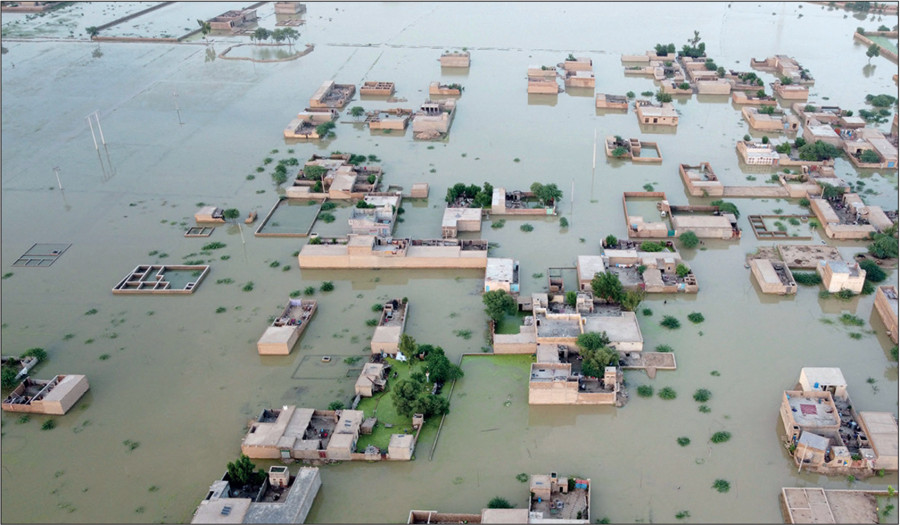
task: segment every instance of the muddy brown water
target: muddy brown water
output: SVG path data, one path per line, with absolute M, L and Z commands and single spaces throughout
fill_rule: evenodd
M 620 94 L 657 89 L 648 78 L 624 77 L 620 53 L 642 53 L 659 41 L 680 46 L 697 28 L 710 56 L 725 68 L 749 71 L 749 59 L 784 53 L 798 58 L 817 80 L 809 99 L 859 111 L 867 93 L 895 93 L 896 65 L 878 56 L 870 62 L 851 34 L 859 26 L 895 25 L 897 17 L 862 21 L 857 15 L 809 4 L 308 4 L 300 44 L 315 43 L 315 51 L 290 63 L 210 60 L 203 44 L 100 44 L 66 38 L 68 23 L 78 24 L 75 33 L 113 18 L 93 8 L 75 22 L 60 24 L 50 32 L 52 18 L 77 18 L 62 11 L 39 19 L 46 31 L 2 42 L 2 281 L 3 354 L 43 346 L 51 357 L 35 371 L 37 378 L 57 373 L 87 373 L 92 390 L 50 431 L 41 430 L 45 416 L 18 423 L 18 416 L 2 414 L 2 521 L 97 522 L 187 522 L 209 485 L 236 458 L 246 422 L 263 408 L 288 404 L 322 407 L 337 399 L 349 402 L 356 377 L 347 377 L 343 356 L 367 355 L 372 303 L 408 296 L 411 307 L 407 331 L 420 341 L 442 346 L 453 360 L 486 344 L 481 299 L 482 274 L 476 271 L 299 271 L 294 254 L 306 240 L 254 237 L 250 227 L 220 226 L 209 238 L 182 237 L 200 202 L 264 215 L 278 198 L 269 176 L 275 162 L 256 172 L 265 157 L 301 159 L 335 150 L 379 155 L 387 184 L 430 183 L 432 194 L 427 202 L 405 203 L 404 221 L 395 234 L 410 237 L 438 237 L 445 189 L 457 181 L 524 189 L 534 181 L 555 182 L 566 193 L 560 209 L 571 225 L 561 230 L 557 218 L 508 218 L 504 227 L 492 230 L 485 222 L 481 236 L 497 245 L 491 254 L 520 259 L 523 294 L 546 286 L 547 266 L 573 266 L 578 254 L 599 254 L 599 240 L 610 233 L 624 237 L 622 191 L 638 191 L 649 182 L 675 205 L 710 200 L 688 197 L 676 170 L 678 164 L 708 161 L 726 186 L 768 178 L 768 172 L 742 171 L 733 145 L 749 128 L 726 97 L 677 97 L 679 129 L 642 133 L 631 110 L 628 113 L 597 114 L 591 98 L 562 93 L 544 100 L 525 94 L 525 69 L 532 64 L 557 64 L 570 52 L 593 59 L 598 92 Z M 650 297 L 644 304 L 653 316 L 639 316 L 647 349 L 669 343 L 675 349 L 679 370 L 661 371 L 653 381 L 640 372 L 626 372 L 631 399 L 625 409 L 527 406 L 527 360 L 468 358 L 432 461 L 427 460 L 431 443 L 419 443 L 416 461 L 396 464 L 333 464 L 322 469 L 323 484 L 308 522 L 404 522 L 410 508 L 478 513 L 495 494 L 524 506 L 528 486 L 515 480 L 516 473 L 575 473 L 593 479 L 591 517 L 616 521 L 672 521 L 676 511 L 688 510 L 695 521 L 779 521 L 778 495 L 781 486 L 847 487 L 847 480 L 795 472 L 778 438 L 778 406 L 782 390 L 794 386 L 802 366 L 841 366 L 859 408 L 897 412 L 897 368 L 880 320 L 872 313 L 873 295 L 846 302 L 818 299 L 817 290 L 803 288 L 793 297 L 762 296 L 743 266 L 745 254 L 772 241 L 756 241 L 745 216 L 782 210 L 786 214 L 804 213 L 794 201 L 736 198 L 744 231 L 741 241 L 705 241 L 704 248 L 684 251 L 702 290 L 697 296 Z M 448 79 L 466 86 L 447 142 L 415 142 L 406 135 L 369 133 L 361 124 L 338 124 L 334 140 L 285 145 L 280 132 L 325 79 L 360 84 L 363 80 L 395 81 L 401 107 L 417 107 L 432 80 Z M 137 264 L 205 259 L 213 268 L 193 296 L 112 296 L 110 289 Z M 293 291 L 334 281 L 335 291 L 316 293 L 320 309 L 290 356 L 261 358 L 254 350 L 270 316 L 276 315 Z M 838 160 L 836 172 L 850 182 L 864 181 L 868 203 L 897 208 L 897 172 L 857 171 L 847 161 Z M 607 162 L 602 139 L 609 134 L 658 142 L 663 156 L 661 165 Z M 50 268 L 12 268 L 12 263 L 36 241 L 73 244 Z M 473 66 L 463 71 L 441 70 L 437 58 L 442 51 L 468 47 Z M 109 147 L 95 152 L 85 117 L 96 109 Z M 637 384 L 676 389 L 673 402 L 634 396 Z M 343 234 L 350 210 L 339 207 L 331 224 L 315 224 L 319 234 Z M 152 22 L 180 28 L 186 12 L 154 10 Z M 713 392 L 708 414 L 700 413 L 690 395 L 701 386 Z M 897 487 L 897 475 L 854 483 L 854 487 Z M 863 327 L 843 327 L 836 318 L 850 312 L 866 321 Z M 846 259 L 862 249 L 863 243 L 834 242 Z M 663 315 L 676 315 L 683 326 L 674 332 L 658 325 Z M 731 492 L 720 495 L 709 487 L 717 477 L 731 481 Z M 707 443 L 712 432 L 730 430 L 728 444 Z M 212 37 L 217 53 L 241 37 Z M 271 7 L 260 7 L 263 26 L 275 27 Z M 597 167 L 592 177 L 592 136 L 598 135 Z M 206 242 L 223 241 L 228 246 L 202 255 Z M 701 311 L 707 320 L 698 326 L 686 314 Z M 132 19 L 128 32 L 153 33 Z M 5 35 L 10 24 L 25 17 L 2 15 Z M 238 4 L 216 3 L 210 17 Z M 399 105 L 364 100 L 365 109 Z M 52 167 L 58 166 L 64 191 L 57 189 Z M 318 366 L 321 354 L 336 356 L 328 366 Z M 689 436 L 692 445 L 677 446 L 676 437 Z M 456 330 L 472 330 L 469 340 L 453 335 Z

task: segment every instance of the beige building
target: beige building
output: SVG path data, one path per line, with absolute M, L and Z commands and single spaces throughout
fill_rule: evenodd
M 482 208 L 456 208 L 448 207 L 445 210 L 442 220 L 442 238 L 447 239 L 453 239 L 457 238 L 459 232 L 481 232 Z
M 743 107 L 741 111 L 744 118 L 748 123 L 752 129 L 759 131 L 778 132 L 783 132 L 790 133 L 798 131 L 800 127 L 800 121 L 795 116 L 787 114 L 784 111 L 777 109 L 771 114 L 760 112 L 758 108 L 754 107 Z
M 585 57 L 578 57 L 573 60 L 565 60 L 563 63 L 563 69 L 568 72 L 569 71 L 592 71 L 592 59 Z
M 295 139 L 317 139 L 321 138 L 318 132 L 317 127 L 322 124 L 336 120 L 338 115 L 334 109 L 320 110 L 311 109 L 300 113 L 284 128 L 283 133 L 284 138 Z
M 774 93 L 779 97 L 786 100 L 794 100 L 807 101 L 809 93 L 809 88 L 805 85 L 789 84 L 785 85 L 780 82 L 775 82 L 771 84 Z
M 606 272 L 607 268 L 603 257 L 599 255 L 577 255 L 576 265 L 578 280 L 579 290 L 586 292 L 592 292 L 591 282 L 597 274 Z
M 814 85 L 814 79 L 809 75 L 808 71 L 804 68 L 793 58 L 783 55 L 775 55 L 762 60 L 751 59 L 750 64 L 753 69 L 770 72 L 780 77 L 786 77 L 791 79 L 791 85 L 797 84 L 806 85 Z
M 530 523 L 590 524 L 590 490 L 591 480 L 587 479 L 559 477 L 554 471 L 549 474 L 531 474 L 529 486 L 530 491 L 528 511 Z
M 738 105 L 759 105 L 757 106 L 765 105 L 774 106 L 777 104 L 777 100 L 773 97 L 766 95 L 762 97 L 759 97 L 756 92 L 734 91 L 732 94 L 732 102 Z
M 381 363 L 368 362 L 364 366 L 355 384 L 355 394 L 361 397 L 371 397 L 376 393 L 384 390 L 386 384 L 385 371 L 385 365 Z
M 762 292 L 768 294 L 777 294 L 781 295 L 796 294 L 797 290 L 797 285 L 789 268 L 783 262 L 769 259 L 754 259 L 750 261 L 751 273 L 759 286 Z
M 65 375 L 58 375 L 49 380 L 42 380 L 27 378 L 10 392 L 0 406 L 5 411 L 57 415 L 63 415 L 89 390 L 89 384 L 86 376 L 77 374 L 69 374 Z
M 393 231 L 401 201 L 401 197 L 397 195 L 366 195 L 362 201 L 369 207 L 363 208 L 358 207 L 351 208 L 351 215 L 348 221 L 351 233 L 362 235 L 374 235 L 380 237 L 390 237 Z
M 463 52 L 453 52 L 443 53 L 439 59 L 441 67 L 464 68 L 470 67 L 470 54 L 467 50 Z
M 529 75 L 527 81 L 527 94 L 551 94 L 555 95 L 559 93 L 561 89 L 556 79 L 556 73 L 553 69 L 553 76 L 533 76 Z
M 317 309 L 317 300 L 289 299 L 288 304 L 282 312 L 266 330 L 257 343 L 257 347 L 259 355 L 288 355 L 299 338 L 305 330 Z
M 697 90 L 698 94 L 705 95 L 727 95 L 731 93 L 732 85 L 729 81 L 721 78 L 717 78 L 715 79 L 704 79 L 696 81 Z
M 589 70 L 567 70 L 565 74 L 565 80 L 564 82 L 566 87 L 577 88 L 588 88 L 593 89 L 595 86 L 595 78 L 593 72 Z
M 428 140 L 440 138 L 444 136 L 448 133 L 456 111 L 456 101 L 449 99 L 435 101 L 427 100 L 423 103 L 418 111 L 413 116 L 412 123 L 415 138 Z
M 624 96 L 605 94 L 600 93 L 595 96 L 595 106 L 599 109 L 621 109 L 628 110 L 628 99 Z
M 573 375 L 571 363 L 538 362 L 532 363 L 529 384 L 529 405 L 616 405 L 621 373 L 614 367 L 606 367 L 602 378 L 589 378 Z
M 327 80 L 318 88 L 309 101 L 311 108 L 328 108 L 339 109 L 344 107 L 352 98 L 356 91 L 355 85 L 351 84 L 338 84 L 331 80 Z
M 696 166 L 692 166 L 685 164 L 679 164 L 679 173 L 689 193 L 694 196 L 722 196 L 724 192 L 724 186 L 714 172 L 707 161 Z
M 291 1 L 283 1 L 279 2 L 274 2 L 274 6 L 276 15 L 281 14 L 293 15 L 294 14 L 301 14 L 306 12 L 306 6 L 304 3 Z
M 894 286 L 879 286 L 876 291 L 874 306 L 875 309 L 888 330 L 888 334 L 894 343 L 898 343 L 898 311 L 898 299 L 897 288 Z
M 860 293 L 864 284 L 866 272 L 855 262 L 849 263 L 841 261 L 828 261 L 822 260 L 817 263 L 816 271 L 821 277 L 826 290 L 831 293 L 836 293 L 844 290 L 848 290 L 855 293 Z
M 411 118 L 413 111 L 409 109 L 395 108 L 384 110 L 377 110 L 367 113 L 365 121 L 370 130 L 396 130 L 401 131 L 406 129 Z
M 462 92 L 462 87 L 458 84 L 444 84 L 436 81 L 429 84 L 429 95 L 434 96 L 460 96 Z
M 655 104 L 647 100 L 637 100 L 634 104 L 636 115 L 640 124 L 667 126 L 678 126 L 678 114 L 673 105 L 670 103 Z
M 224 223 L 224 209 L 213 206 L 203 206 L 194 215 L 196 223 Z
M 737 221 L 733 214 L 723 213 L 719 215 L 715 215 L 671 214 L 671 222 L 676 238 L 688 231 L 694 232 L 699 238 L 708 238 L 731 239 L 740 235 L 735 233 Z
M 484 282 L 484 292 L 502 290 L 508 293 L 518 294 L 519 290 L 519 261 L 509 258 L 488 258 L 487 263 Z
M 780 159 L 780 155 L 776 152 L 774 144 L 762 144 L 761 142 L 743 141 L 738 141 L 736 147 L 741 160 L 746 164 L 751 165 L 762 165 L 775 166 L 779 165 Z
M 439 239 L 413 240 L 406 238 L 385 239 L 367 235 L 351 235 L 339 241 L 317 244 L 305 244 L 297 257 L 301 268 L 482 268 L 486 267 L 488 250 L 487 241 L 481 240 Z
M 533 206 L 537 200 L 532 192 L 514 190 L 508 193 L 504 187 L 494 187 L 492 194 L 492 198 L 490 211 L 491 215 L 545 216 L 548 215 L 556 215 L 558 201 L 555 201 L 549 206 L 541 202 L 537 203 L 537 206 Z
M 393 460 L 411 460 L 415 449 L 416 440 L 414 435 L 410 434 L 392 434 L 388 446 L 388 456 Z
M 873 469 L 883 469 L 894 472 L 898 470 L 898 442 L 900 438 L 898 434 L 898 423 L 890 413 L 884 412 L 870 412 L 864 411 L 859 413 L 858 421 L 862 431 L 868 439 L 869 444 L 876 455 Z
M 254 498 L 244 497 L 233 497 L 228 474 L 211 485 L 207 494 L 195 511 L 191 523 L 196 524 L 262 523 L 280 524 L 304 523 L 307 515 L 321 486 L 321 478 L 317 467 L 301 467 L 295 476 L 291 476 L 287 466 L 272 466 L 259 492 Z
M 866 206 L 857 193 L 845 192 L 842 197 L 841 215 L 836 211 L 829 201 L 819 198 L 810 198 L 810 208 L 824 229 L 827 237 L 835 239 L 852 240 L 863 240 L 868 239 L 875 233 L 890 227 L 893 223 L 879 206 Z
M 244 10 L 231 10 L 224 13 L 209 20 L 210 29 L 213 31 L 225 31 L 236 32 L 253 24 L 257 19 L 256 9 L 246 9 Z
M 399 299 L 393 299 L 386 302 L 382 308 L 382 312 L 370 343 L 371 353 L 382 353 L 392 355 L 396 355 L 399 350 L 399 345 L 401 337 L 404 332 L 409 310 L 409 304 Z
M 802 134 L 807 143 L 814 143 L 817 141 L 821 141 L 831 145 L 839 149 L 843 147 L 844 141 L 834 128 L 829 124 L 823 123 L 815 119 L 810 119 L 807 124 Z
M 395 86 L 393 82 L 367 81 L 360 86 L 360 94 L 364 96 L 392 96 L 395 90 Z

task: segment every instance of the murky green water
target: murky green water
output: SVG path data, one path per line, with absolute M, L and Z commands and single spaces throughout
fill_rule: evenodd
M 739 112 L 722 97 L 675 99 L 681 117 L 677 132 L 642 134 L 632 112 L 597 115 L 591 98 L 564 93 L 541 100 L 524 92 L 527 65 L 560 62 L 569 52 L 593 58 L 598 92 L 618 94 L 656 89 L 649 79 L 623 76 L 620 53 L 641 53 L 659 41 L 682 43 L 697 28 L 718 65 L 749 71 L 749 59 L 783 53 L 796 56 L 817 80 L 809 98 L 859 111 L 867 93 L 895 93 L 896 65 L 878 56 L 868 66 L 864 47 L 851 41 L 856 26 L 894 25 L 897 18 L 871 21 L 808 4 L 522 4 L 314 4 L 309 4 L 300 44 L 316 43 L 316 51 L 295 61 L 269 64 L 209 59 L 203 45 L 100 44 L 83 42 L 5 41 L 2 59 L 2 270 L 2 339 L 4 355 L 40 345 L 51 355 L 35 374 L 87 373 L 92 391 L 50 431 L 40 431 L 44 416 L 18 425 L 16 416 L 2 415 L 2 520 L 34 522 L 187 521 L 209 485 L 237 455 L 245 423 L 262 408 L 287 404 L 322 407 L 335 400 L 349 401 L 355 382 L 343 357 L 368 354 L 370 305 L 391 297 L 408 297 L 411 307 L 407 331 L 419 341 L 441 345 L 454 361 L 464 352 L 480 352 L 485 334 L 478 271 L 299 271 L 294 255 L 304 240 L 253 237 L 248 228 L 220 227 L 209 240 L 182 237 L 200 202 L 265 214 L 277 197 L 268 173 L 255 173 L 264 158 L 307 157 L 336 150 L 380 156 L 388 184 L 430 183 L 428 203 L 407 203 L 397 236 L 438 237 L 446 188 L 458 181 L 523 189 L 535 181 L 556 182 L 566 195 L 560 209 L 571 225 L 563 231 L 552 218 L 509 219 L 501 230 L 485 225 L 480 236 L 498 245 L 491 254 L 520 259 L 523 294 L 543 290 L 548 266 L 572 266 L 578 254 L 598 254 L 601 237 L 625 234 L 621 195 L 651 183 L 675 205 L 710 201 L 686 195 L 676 166 L 708 161 L 724 184 L 742 183 L 750 173 L 764 180 L 768 172 L 741 171 L 733 144 L 749 131 Z M 780 521 L 777 492 L 784 485 L 847 487 L 846 480 L 796 473 L 777 439 L 778 405 L 782 390 L 794 385 L 801 366 L 841 366 L 857 406 L 897 413 L 897 365 L 887 360 L 890 346 L 868 296 L 845 302 L 819 299 L 813 288 L 786 298 L 760 295 L 742 263 L 758 245 L 745 218 L 752 213 L 805 213 L 796 203 L 775 199 L 739 199 L 741 242 L 705 241 L 705 250 L 682 251 L 701 283 L 699 295 L 647 299 L 652 317 L 640 317 L 646 348 L 666 343 L 675 348 L 679 369 L 650 380 L 640 373 L 626 374 L 630 390 L 638 384 L 674 387 L 677 400 L 633 398 L 626 408 L 529 408 L 526 363 L 467 359 L 432 462 L 426 457 L 432 443 L 420 443 L 416 461 L 405 464 L 348 464 L 328 466 L 308 522 L 405 521 L 409 508 L 478 512 L 494 494 L 524 505 L 527 487 L 514 479 L 517 472 L 574 472 L 594 479 L 592 515 L 619 521 L 669 521 L 683 508 L 697 521 Z M 393 80 L 406 108 L 420 105 L 432 80 L 451 79 L 466 87 L 447 142 L 414 142 L 409 134 L 373 134 L 359 125 L 339 123 L 334 141 L 285 144 L 280 132 L 325 79 L 357 84 L 365 80 Z M 212 265 L 211 273 L 191 296 L 113 296 L 109 289 L 137 264 L 202 259 Z M 292 292 L 333 280 L 335 292 L 316 292 L 320 308 L 292 355 L 258 357 L 254 344 Z M 642 137 L 660 144 L 662 165 L 606 162 L 601 142 L 606 135 Z M 897 172 L 857 171 L 840 159 L 835 170 L 849 181 L 865 180 L 868 203 L 897 207 Z M 50 268 L 12 268 L 11 264 L 35 242 L 73 243 Z M 440 70 L 439 52 L 465 46 L 473 53 L 469 71 Z M 98 109 L 108 149 L 95 152 L 85 116 Z M 348 208 L 338 208 L 335 223 L 313 227 L 322 236 L 347 232 Z M 710 414 L 700 413 L 690 394 L 701 386 L 713 391 Z M 823 323 L 846 311 L 867 320 L 861 329 Z M 664 314 L 679 317 L 683 328 L 670 333 L 657 324 Z M 724 428 L 734 435 L 727 444 L 707 445 L 709 435 Z M 897 486 L 897 475 L 854 484 L 861 487 Z M 846 259 L 861 249 L 860 243 L 835 243 Z M 709 489 L 719 477 L 732 481 L 728 495 Z M 227 248 L 200 255 L 204 243 L 225 241 Z M 596 173 L 591 177 L 592 138 L 599 137 Z M 217 53 L 240 38 L 213 37 Z M 693 326 L 685 317 L 694 310 L 704 313 L 705 323 Z M 161 18 L 155 23 L 181 27 L 181 20 Z M 686 449 L 674 443 L 679 435 L 693 439 Z M 59 165 L 63 191 L 56 189 L 54 167 Z M 336 357 L 328 367 L 316 366 L 325 354 Z M 454 330 L 473 330 L 469 341 L 454 335 Z M 365 100 L 366 109 L 397 105 Z M 624 20 L 643 20 L 640 31 Z

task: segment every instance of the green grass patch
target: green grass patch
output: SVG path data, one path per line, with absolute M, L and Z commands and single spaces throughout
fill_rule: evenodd
M 498 219 L 500 220 L 493 221 L 491 224 L 491 228 L 494 229 L 499 229 L 504 227 L 507 220 L 503 219 Z
M 642 397 L 649 398 L 647 397 L 652 397 L 654 390 L 652 386 L 648 385 L 642 385 L 637 388 L 637 394 Z
M 666 315 L 663 319 L 660 324 L 664 327 L 670 329 L 676 329 L 680 327 L 680 322 L 675 318 L 671 316 Z
M 865 324 L 864 320 L 854 315 L 847 313 L 845 313 L 840 316 L 839 320 L 843 325 L 848 326 L 862 326 Z
M 716 479 L 712 485 L 714 489 L 721 493 L 727 493 L 730 489 L 730 484 L 727 480 L 721 479 Z
M 696 324 L 702 323 L 705 319 L 702 313 L 698 312 L 693 312 L 688 315 L 688 319 L 693 323 Z
M 675 390 L 670 387 L 665 387 L 659 390 L 658 395 L 661 399 L 666 400 L 673 400 L 677 398 L 677 394 Z
M 520 230 L 524 232 L 530 232 L 534 230 L 534 228 L 531 224 L 527 223 L 520 225 Z
M 711 392 L 707 389 L 700 388 L 693 394 L 693 399 L 698 402 L 704 403 L 708 401 L 711 397 Z

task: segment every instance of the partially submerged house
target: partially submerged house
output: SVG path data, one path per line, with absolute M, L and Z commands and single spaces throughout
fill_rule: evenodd
M 311 108 L 324 108 L 341 109 L 351 100 L 356 91 L 355 85 L 351 84 L 338 84 L 331 80 L 327 80 L 321 85 L 311 97 L 309 102 Z
M 898 299 L 897 288 L 894 286 L 879 286 L 876 290 L 874 305 L 873 307 L 887 328 L 890 337 L 894 344 L 898 344 Z
M 284 138 L 293 139 L 317 139 L 322 138 L 317 129 L 319 125 L 336 120 L 338 116 L 337 110 L 332 109 L 312 109 L 298 113 L 296 118 L 292 119 L 283 131 Z
M 820 198 L 810 198 L 810 208 L 816 216 L 819 223 L 823 226 L 826 236 L 833 239 L 852 240 L 862 240 L 869 239 L 873 234 L 891 227 L 893 223 L 880 206 L 869 206 L 863 203 L 858 194 L 846 192 L 841 195 L 840 201 L 831 201 Z
M 256 9 L 245 9 L 243 10 L 230 10 L 213 18 L 208 21 L 210 30 L 215 31 L 221 31 L 236 32 L 252 25 L 257 19 Z
M 580 291 L 583 301 L 577 301 L 575 309 L 555 300 L 562 296 L 554 296 L 553 302 L 547 293 L 532 293 L 533 328 L 536 344 L 565 345 L 571 349 L 576 349 L 575 341 L 580 334 L 588 332 L 606 333 L 610 341 L 608 346 L 620 352 L 640 352 L 643 348 L 643 338 L 634 312 L 604 309 L 595 311 L 592 295 Z
M 310 509 L 321 486 L 321 478 L 317 467 L 301 467 L 293 477 L 286 466 L 270 466 L 267 477 L 257 492 L 251 495 L 244 494 L 240 486 L 231 487 L 232 480 L 227 473 L 222 478 L 211 485 L 207 494 L 195 511 L 191 521 L 192 524 L 229 523 L 264 523 L 281 524 L 304 523 Z
M 274 2 L 274 6 L 276 15 L 281 14 L 291 15 L 296 14 L 301 14 L 306 12 L 306 6 L 304 3 L 293 1 L 281 1 L 277 2 Z
M 412 121 L 414 135 L 415 139 L 430 140 L 439 139 L 445 137 L 448 133 L 454 117 L 456 109 L 456 101 L 448 99 L 434 101 L 427 100 L 421 105 L 419 109 L 413 116 Z
M 458 68 L 466 68 L 470 67 L 470 54 L 467 50 L 462 52 L 446 52 L 441 55 L 439 60 L 441 67 Z
M 789 268 L 784 262 L 770 259 L 754 259 L 749 262 L 751 273 L 759 286 L 762 292 L 768 294 L 777 294 L 781 295 L 796 294 L 797 290 L 797 284 Z
M 697 293 L 699 289 L 697 278 L 689 267 L 684 264 L 672 241 L 662 241 L 666 248 L 661 251 L 642 251 L 638 242 L 622 240 L 619 247 L 605 247 L 600 262 L 595 261 L 597 256 L 578 256 L 579 287 L 583 290 L 590 290 L 590 280 L 594 275 L 588 276 L 589 271 L 593 270 L 597 273 L 610 272 L 616 274 L 625 289 L 637 289 L 649 293 Z
M 803 368 L 798 386 L 792 390 L 785 391 L 782 397 L 780 413 L 788 444 L 795 463 L 802 468 L 824 474 L 852 474 L 858 477 L 870 476 L 880 469 L 894 471 L 898 470 L 898 427 L 893 415 L 885 412 L 860 412 L 847 393 L 847 385 L 839 368 Z
M 458 208 L 448 207 L 445 210 L 442 220 L 442 238 L 447 239 L 453 239 L 457 238 L 459 232 L 469 232 L 473 231 L 477 232 L 481 232 L 482 214 L 482 208 Z
M 528 68 L 527 85 L 527 94 L 550 94 L 554 95 L 558 94 L 561 90 L 556 78 L 557 73 L 555 68 L 545 70 L 540 66 L 532 66 Z
M 293 406 L 285 406 L 280 409 L 266 409 L 253 421 L 241 444 L 242 453 L 252 459 L 350 460 L 355 448 L 363 418 L 363 412 L 357 410 L 323 411 Z
M 27 378 L 11 391 L 0 406 L 4 411 L 59 415 L 65 414 L 89 389 L 89 384 L 86 376 L 77 374 L 68 374 L 64 375 L 58 375 L 49 380 L 43 380 Z
M 487 263 L 484 281 L 484 292 L 500 290 L 506 291 L 507 293 L 518 294 L 519 290 L 519 261 L 509 258 L 488 258 Z
M 750 107 L 743 107 L 741 113 L 752 129 L 759 131 L 790 133 L 798 131 L 800 127 L 800 122 L 796 116 L 786 113 L 782 110 L 778 109 L 774 109 L 771 113 L 761 111 L 762 108 Z M 762 106 L 765 107 L 775 107 L 773 106 Z
M 775 83 L 770 84 L 775 94 L 779 97 L 786 100 L 795 100 L 804 101 L 808 100 L 809 88 L 807 85 L 790 84 L 784 84 L 779 81 L 773 82 Z
M 886 136 L 878 129 L 866 127 L 861 129 L 847 130 L 842 132 L 844 150 L 853 164 L 860 168 L 885 169 L 896 169 L 898 165 L 897 135 Z M 863 160 L 862 156 L 865 151 L 874 152 L 877 156 L 877 160 Z
M 330 199 L 362 199 L 371 192 L 375 191 L 382 175 L 382 169 L 377 166 L 358 166 L 350 163 L 351 155 L 347 154 L 334 153 L 326 157 L 313 154 L 310 159 L 299 172 L 292 185 L 286 188 L 285 193 L 288 198 L 322 198 L 326 197 Z M 308 176 L 308 170 L 313 167 L 325 169 L 313 178 Z
M 137 266 L 113 287 L 112 294 L 192 294 L 208 274 L 210 267 L 206 265 L 162 265 L 149 264 Z
M 224 209 L 213 206 L 203 206 L 194 214 L 195 220 L 198 224 L 205 223 L 217 223 L 221 224 L 225 223 L 224 214 Z
M 366 195 L 361 202 L 367 207 L 356 206 L 352 208 L 350 217 L 348 221 L 352 234 L 375 235 L 381 237 L 391 237 L 394 228 L 401 200 L 399 195 Z
M 364 365 L 355 385 L 355 395 L 362 397 L 371 397 L 376 393 L 384 390 L 387 382 L 386 377 L 386 365 L 383 363 L 369 362 Z
M 593 89 L 595 86 L 595 80 L 594 73 L 589 70 L 566 70 L 564 83 L 567 88 L 588 88 Z
M 751 165 L 778 166 L 781 158 L 780 154 L 775 151 L 775 145 L 770 143 L 765 145 L 761 142 L 749 141 L 737 141 L 736 148 L 741 160 L 746 164 Z
M 375 110 L 367 113 L 365 121 L 370 130 L 405 130 L 412 116 L 413 112 L 411 109 L 393 108 L 381 110 Z
M 836 293 L 844 290 L 848 290 L 854 293 L 861 293 L 865 279 L 866 271 L 860 268 L 859 263 L 851 262 L 824 260 L 820 260 L 816 267 L 816 272 L 821 276 L 823 285 L 828 292 L 832 293 Z
M 491 215 L 545 216 L 546 215 L 556 215 L 558 202 L 554 201 L 551 205 L 547 205 L 536 198 L 532 192 L 515 190 L 509 191 L 501 187 L 494 187 L 492 194 L 492 201 L 490 211 Z
M 671 206 L 663 192 L 624 192 L 623 197 L 623 208 L 629 238 L 655 238 L 678 237 L 684 232 L 691 231 L 701 238 L 740 239 L 741 231 L 737 224 L 737 218 L 732 214 L 723 212 L 716 206 Z M 648 221 L 644 215 L 649 209 L 652 203 L 661 220 Z M 629 211 L 629 200 L 637 207 L 635 214 Z
M 344 238 L 325 239 L 321 244 L 312 244 L 308 243 L 301 248 L 298 258 L 300 268 L 432 268 L 485 268 L 487 263 L 488 243 L 484 240 L 432 239 L 421 239 L 397 238 L 387 239 L 369 235 L 357 235 L 351 234 Z
M 599 93 L 595 98 L 595 106 L 599 109 L 622 109 L 627 110 L 628 106 L 628 99 L 624 96 Z
M 534 474 L 530 476 L 529 519 L 531 523 L 590 524 L 590 479 L 559 477 L 555 471 L 548 474 Z
M 360 86 L 360 95 L 367 96 L 391 96 L 395 90 L 395 86 L 393 82 L 367 81 Z
M 317 309 L 317 301 L 310 299 L 289 299 L 287 305 L 281 313 L 266 330 L 257 343 L 257 347 L 259 355 L 288 355 L 299 338 L 305 330 Z
M 779 77 L 786 77 L 790 79 L 791 84 L 810 85 L 814 85 L 814 80 L 806 69 L 801 66 L 795 59 L 784 55 L 774 55 L 762 60 L 758 60 L 751 58 L 750 64 L 751 68 L 772 73 Z
M 830 490 L 817 487 L 783 487 L 779 498 L 785 523 L 794 524 L 843 523 L 879 523 L 879 504 L 876 498 L 877 491 L 837 489 Z
M 722 196 L 724 191 L 724 186 L 713 171 L 710 164 L 706 161 L 696 166 L 691 166 L 687 164 L 679 164 L 679 172 L 684 183 L 689 193 L 694 196 Z
M 619 159 L 628 159 L 633 162 L 644 163 L 661 163 L 662 159 L 659 147 L 656 142 L 643 141 L 633 138 L 626 140 L 618 136 L 607 136 L 605 140 L 605 149 L 607 157 Z
M 642 124 L 666 126 L 678 126 L 678 114 L 673 105 L 667 102 L 666 103 L 656 104 L 648 100 L 637 100 L 634 104 L 636 114 L 639 123 Z
M 460 84 L 455 83 L 449 84 L 445 84 L 436 81 L 429 84 L 429 96 L 460 96 L 463 88 Z
M 759 106 L 766 105 L 774 107 L 777 103 L 777 101 L 774 97 L 766 95 L 760 96 L 757 92 L 741 91 L 734 91 L 732 94 L 732 103 L 740 105 L 755 105 Z
M 398 299 L 393 299 L 388 301 L 383 305 L 381 315 L 372 337 L 370 345 L 372 353 L 377 353 L 386 354 L 394 356 L 398 353 L 401 337 L 404 332 L 407 319 L 409 306 L 408 302 Z
M 556 362 L 532 362 L 528 388 L 528 401 L 530 405 L 616 405 L 618 400 L 622 373 L 614 366 L 606 367 L 602 378 L 588 378 L 579 373 L 572 373 L 572 363 L 567 362 L 561 363 L 557 358 Z

